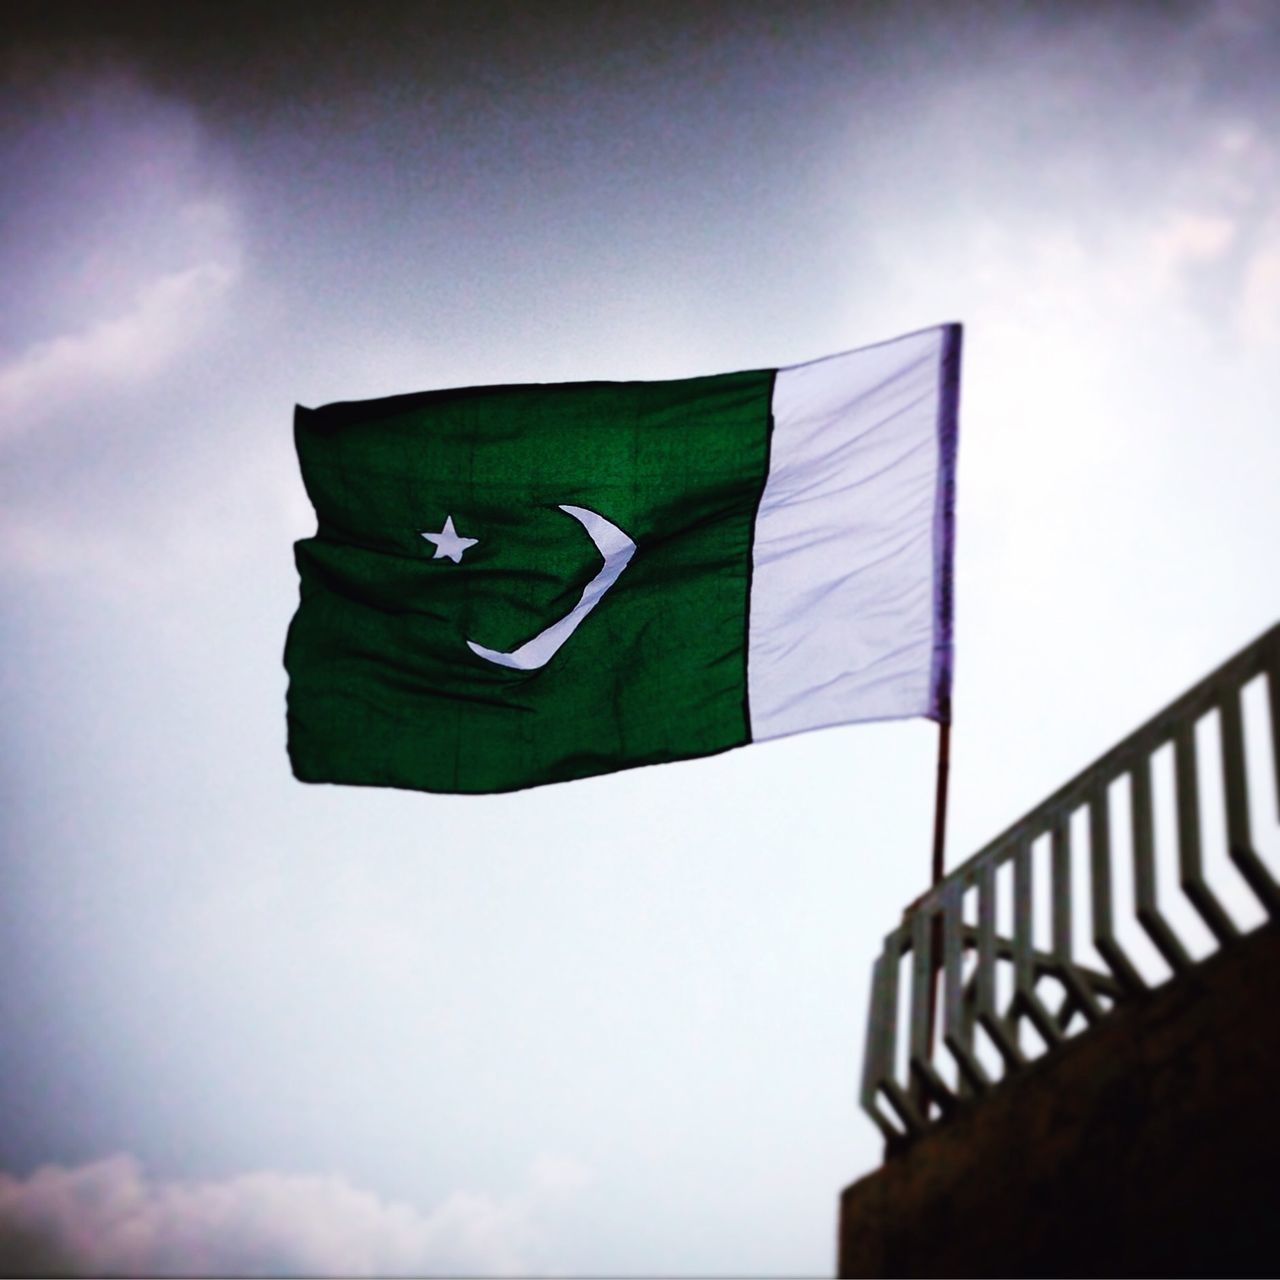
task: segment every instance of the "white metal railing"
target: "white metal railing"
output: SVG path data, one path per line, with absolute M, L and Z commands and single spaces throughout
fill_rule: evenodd
M 1207 954 L 1229 945 L 1254 921 L 1280 919 L 1280 888 L 1259 849 L 1272 849 L 1280 832 L 1280 630 L 1278 623 L 1060 788 L 927 892 L 888 936 L 874 968 L 860 1103 L 891 1143 L 917 1136 L 966 1098 L 977 1097 L 1160 980 L 1184 972 Z M 1117 896 L 1126 899 L 1117 925 Z M 1263 794 L 1274 791 L 1272 804 L 1259 803 Z M 1161 868 L 1167 891 L 1156 890 Z M 1175 874 L 1182 896 L 1168 886 Z

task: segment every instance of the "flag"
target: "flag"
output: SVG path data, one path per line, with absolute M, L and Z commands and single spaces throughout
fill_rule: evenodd
M 301 600 L 286 641 L 289 754 L 299 780 L 475 793 L 498 792 L 703 755 L 824 726 L 901 717 L 949 718 L 954 485 L 961 326 L 947 325 L 796 366 L 667 381 L 540 384 L 446 390 L 296 410 L 295 436 L 304 481 L 318 518 L 317 534 L 295 544 Z

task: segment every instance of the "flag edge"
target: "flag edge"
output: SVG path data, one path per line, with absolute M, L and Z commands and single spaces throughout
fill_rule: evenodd
M 941 724 L 951 724 L 954 663 L 954 578 L 956 477 L 961 359 L 964 327 L 959 322 L 942 325 L 942 348 L 939 361 L 939 372 L 937 433 L 939 454 L 934 523 L 935 566 L 934 585 L 934 630 L 931 684 L 931 708 L 928 716 Z

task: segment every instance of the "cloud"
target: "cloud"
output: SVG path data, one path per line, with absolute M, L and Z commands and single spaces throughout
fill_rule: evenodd
M 0 1172 L 0 1273 L 42 1275 L 393 1275 L 416 1274 L 521 1275 L 540 1262 L 540 1217 L 558 1202 L 580 1190 L 589 1176 L 579 1163 L 563 1157 L 544 1157 L 534 1164 L 526 1188 L 505 1198 L 457 1191 L 428 1212 L 404 1202 L 386 1200 L 339 1177 L 263 1171 L 216 1181 L 168 1181 L 149 1178 L 133 1156 L 118 1155 L 76 1167 L 43 1166 L 24 1179 Z
M 156 373 L 200 334 L 217 303 L 236 278 L 233 264 L 208 260 L 180 271 L 163 274 L 139 290 L 132 305 L 114 318 L 92 327 L 33 344 L 0 368 L 0 433 L 11 438 L 99 393 L 104 385 L 139 382 Z
M 211 555 L 235 554 L 226 537 L 210 540 L 206 530 L 237 485 L 258 486 L 248 448 L 222 450 L 222 471 L 211 442 L 244 405 L 224 407 L 246 380 L 225 374 L 229 346 L 252 324 L 253 298 L 244 281 L 245 233 L 240 173 L 229 151 L 190 105 L 158 94 L 125 68 L 29 70 L 28 83 L 0 88 L 0 107 L 9 106 L 14 125 L 0 133 L 0 163 L 13 180 L 0 197 L 0 214 L 13 234 L 0 243 L 0 273 L 10 286 L 11 304 L 0 319 L 0 572 L 39 575 L 73 572 L 133 590 L 179 549 L 187 553 L 187 569 L 198 571 Z
M 873 240 L 878 260 L 893 264 L 894 277 L 915 276 L 921 292 L 934 292 L 939 260 L 972 287 L 956 293 L 967 320 L 976 321 L 986 299 L 997 299 L 1013 333 L 1070 319 L 1073 325 L 1197 330 L 1219 352 L 1261 354 L 1280 330 L 1280 154 L 1266 125 L 1280 103 L 1272 81 L 1235 93 L 1232 71 L 1243 50 L 1280 41 L 1280 26 L 1256 4 L 1221 4 L 1200 10 L 1195 20 L 1082 13 L 1067 24 L 1070 38 L 1046 43 L 1043 29 L 1015 23 L 997 38 L 992 54 L 920 91 L 881 154 Z M 939 167 L 927 180 L 948 198 L 921 204 L 908 218 L 898 216 L 902 191 L 925 182 L 917 157 L 931 150 Z M 947 257 L 918 251 L 932 242 L 948 244 Z
M 1183 210 L 1171 216 L 1163 227 L 1154 234 L 1152 246 L 1157 261 L 1176 271 L 1188 264 L 1214 261 L 1221 257 L 1230 244 L 1236 231 L 1235 223 L 1228 217 Z
M 150 381 L 204 333 L 241 272 L 241 231 L 234 167 L 189 106 L 157 95 L 128 73 L 117 68 L 47 74 L 37 85 L 0 90 L 0 105 L 9 107 L 17 123 L 0 136 L 0 161 L 13 180 L 0 209 L 12 234 L 0 248 L 0 265 L 14 297 L 0 327 L 0 444 L 63 416 L 70 427 L 85 427 L 85 405 L 98 406 L 111 390 Z
M 1280 222 L 1279 220 L 1270 241 L 1254 255 L 1245 278 L 1240 309 L 1240 321 L 1243 335 L 1258 347 L 1273 346 L 1280 337 Z

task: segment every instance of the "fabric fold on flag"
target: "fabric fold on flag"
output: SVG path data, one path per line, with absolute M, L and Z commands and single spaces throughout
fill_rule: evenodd
M 478 387 L 296 409 L 295 434 L 304 481 L 317 513 L 318 533 L 295 546 L 302 596 L 287 639 L 289 754 L 299 779 L 474 793 L 503 791 L 702 755 L 811 729 L 858 721 L 950 714 L 955 471 L 961 330 L 953 323 L 803 365 L 670 381 Z

